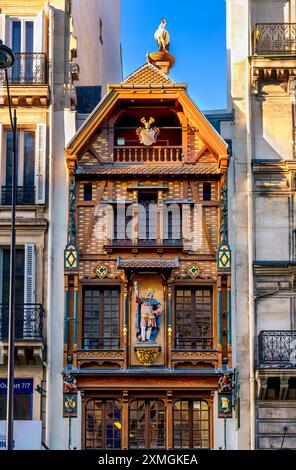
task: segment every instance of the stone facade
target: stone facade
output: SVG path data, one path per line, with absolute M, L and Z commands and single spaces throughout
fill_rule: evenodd
M 233 209 L 231 239 L 234 255 L 233 292 L 232 307 L 236 321 L 235 325 L 236 347 L 235 359 L 240 371 L 241 409 L 241 426 L 237 434 L 237 447 L 267 449 L 285 447 L 295 448 L 295 360 L 295 287 L 294 283 L 295 245 L 294 184 L 295 172 L 295 93 L 294 80 L 296 63 L 295 58 L 296 5 L 294 1 L 246 1 L 234 0 L 228 1 L 227 10 L 229 59 L 228 67 L 230 84 L 229 107 L 233 107 L 234 119 L 232 130 L 232 140 L 233 156 L 230 167 L 230 197 Z
M 87 15 L 80 30 L 81 14 L 78 2 L 66 0 L 35 0 L 16 2 L 0 0 L 0 38 L 16 52 L 16 63 L 9 72 L 10 87 L 13 106 L 17 106 L 18 141 L 17 238 L 17 303 L 17 329 L 15 376 L 34 380 L 30 398 L 31 405 L 24 405 L 29 435 L 31 420 L 41 422 L 40 449 L 42 443 L 50 448 L 66 447 L 67 438 L 62 444 L 55 420 L 55 410 L 60 407 L 55 394 L 56 387 L 55 382 L 62 364 L 59 365 L 59 350 L 62 358 L 62 340 L 57 333 L 63 320 L 63 307 L 59 300 L 59 285 L 54 283 L 59 271 L 63 280 L 63 251 L 66 238 L 67 185 L 64 161 L 64 148 L 76 130 L 76 86 L 81 84 L 85 86 L 101 85 L 106 88 L 106 82 L 121 79 L 121 69 L 119 35 L 119 8 L 110 15 L 110 6 L 105 2 L 83 1 L 84 9 Z M 11 147 L 9 134 L 10 126 L 4 77 L 1 73 L 0 120 L 0 183 L 1 187 L 0 216 L 0 332 L 1 346 L 0 379 L 5 378 L 7 366 L 7 295 L 9 285 L 8 260 L 9 256 L 11 187 L 9 162 Z M 97 45 L 89 42 L 88 29 L 100 31 L 100 18 L 104 29 L 104 41 L 98 54 Z M 90 55 L 100 59 L 87 64 L 87 71 L 84 58 Z

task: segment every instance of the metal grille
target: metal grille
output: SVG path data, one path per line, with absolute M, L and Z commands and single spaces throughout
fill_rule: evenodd
M 121 448 L 121 403 L 117 400 L 109 400 L 91 399 L 86 403 L 85 418 L 85 449 L 108 449 Z
M 209 289 L 203 288 L 188 288 L 184 289 L 177 289 L 175 299 L 175 347 L 178 349 L 205 349 L 212 348 L 213 344 L 212 329 L 212 291 Z
M 296 23 L 259 23 L 261 24 L 256 24 L 254 32 L 254 52 L 257 54 L 271 53 L 296 54 Z
M 130 403 L 129 416 L 129 445 L 130 449 L 165 449 L 165 406 L 163 400 L 147 399 L 137 399 L 139 400 L 134 400 Z
M 35 203 L 35 188 L 33 187 L 29 187 L 17 186 L 16 189 L 16 204 L 19 205 L 34 205 Z M 12 187 L 10 186 L 3 186 L 1 189 L 1 204 L 4 205 L 11 205 L 12 203 Z
M 296 331 L 284 331 L 274 330 L 272 331 L 261 331 L 259 335 L 259 361 L 261 365 L 268 364 L 280 364 L 285 365 L 296 366 Z
M 202 448 L 210 448 L 210 411 L 207 402 L 200 400 L 179 400 L 174 403 L 174 410 L 173 414 L 174 420 L 174 449 L 181 448 L 189 449 Z
M 47 64 L 46 55 L 43 53 L 15 53 L 15 61 L 12 67 L 8 71 L 8 75 L 10 84 L 15 85 L 35 85 L 46 84 L 48 80 L 47 77 Z M 4 85 L 5 81 L 5 76 L 4 71 L 0 71 L 0 84 Z
M 86 288 L 84 292 L 83 334 L 83 348 L 88 349 L 114 349 L 119 348 L 120 344 L 119 327 L 119 288 Z
M 37 340 L 42 340 L 43 336 L 43 324 L 44 310 L 42 304 L 24 304 L 20 305 L 16 305 L 15 316 L 15 338 L 18 340 L 24 339 Z M 9 304 L 0 304 L 0 339 L 4 340 L 8 340 L 8 330 L 9 308 Z

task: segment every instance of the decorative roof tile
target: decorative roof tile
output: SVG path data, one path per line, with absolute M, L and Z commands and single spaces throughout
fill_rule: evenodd
M 118 268 L 161 268 L 174 269 L 179 267 L 179 261 L 178 257 L 172 258 L 131 258 L 123 259 L 119 257 L 118 260 Z
M 76 174 L 79 175 L 89 175 L 93 174 L 98 175 L 172 175 L 193 175 L 204 174 L 208 175 L 213 174 L 220 174 L 221 172 L 217 164 L 195 163 L 197 164 L 154 164 L 156 165 L 146 164 L 137 165 L 133 164 L 129 165 L 122 164 L 116 165 L 117 164 L 95 165 L 79 164 Z
M 162 72 L 156 67 L 150 63 L 147 63 L 126 78 L 122 83 L 123 86 L 126 85 L 169 85 L 173 86 L 175 82 L 164 73 Z

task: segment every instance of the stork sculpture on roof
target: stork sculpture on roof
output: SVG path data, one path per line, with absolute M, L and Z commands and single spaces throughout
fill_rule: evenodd
M 154 35 L 154 37 L 158 45 L 158 47 L 159 51 L 164 52 L 168 52 L 169 48 L 170 38 L 168 31 L 165 28 L 166 24 L 166 20 L 162 18 L 159 26 Z

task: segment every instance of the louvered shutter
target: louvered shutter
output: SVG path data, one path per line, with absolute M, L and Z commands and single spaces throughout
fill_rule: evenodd
M 1 32 L 0 39 L 4 42 L 2 43 L 6 43 L 6 15 L 4 14 L 0 14 L 0 22 Z
M 43 33 L 44 27 L 43 29 L 44 23 L 44 15 L 42 10 L 38 14 L 34 23 L 34 52 L 38 53 L 43 52 Z
M 36 133 L 36 139 L 35 162 L 35 187 L 36 193 L 35 200 L 36 204 L 45 204 L 46 180 L 46 124 L 37 124 Z
M 3 174 L 3 169 L 5 168 L 6 160 L 6 156 L 4 152 L 4 148 L 3 133 L 3 126 L 0 122 L 0 188 L 1 186 L 1 185 L 5 185 Z M 0 193 L 0 197 L 1 199 L 1 195 Z M 0 203 L 2 202 L 0 199 Z
M 25 264 L 24 297 L 24 304 L 35 304 L 35 245 L 28 242 L 25 246 Z

